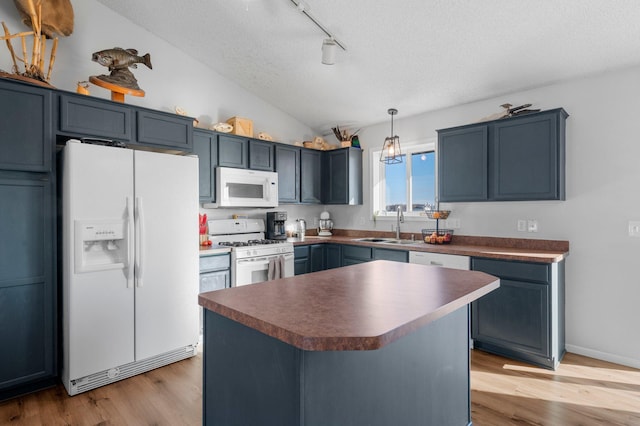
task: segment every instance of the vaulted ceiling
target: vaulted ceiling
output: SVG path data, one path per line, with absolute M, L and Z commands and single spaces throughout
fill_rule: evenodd
M 336 124 L 354 128 L 388 120 L 387 109 L 392 106 L 399 110 L 398 118 L 617 68 L 640 64 L 640 5 L 637 0 L 548 0 L 526 1 L 500 0 L 304 0 L 305 8 L 347 48 L 346 52 L 338 48 L 335 65 L 321 65 L 321 44 L 327 36 L 296 7 L 299 0 L 98 0 L 106 6 L 201 61 L 219 73 L 325 135 Z

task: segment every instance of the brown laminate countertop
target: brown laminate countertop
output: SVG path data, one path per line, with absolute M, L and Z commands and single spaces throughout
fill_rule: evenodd
M 356 245 L 390 249 L 428 252 L 476 257 L 544 263 L 553 263 L 563 261 L 569 254 L 569 242 L 560 240 L 545 240 L 466 236 L 454 236 L 451 244 L 428 244 L 420 241 L 420 233 L 415 236 L 419 239 L 415 242 L 407 244 L 393 244 L 355 241 L 364 237 L 371 237 L 394 238 L 390 235 L 373 234 L 369 231 L 353 231 L 339 230 L 330 237 L 306 236 L 304 241 L 291 240 L 295 246 L 323 243 L 332 243 Z M 411 234 L 403 234 L 402 239 L 411 239 Z
M 479 271 L 466 271 L 397 262 L 380 260 L 371 262 L 254 284 L 199 294 L 199 304 L 205 308 L 303 350 L 316 351 L 349 350 L 373 350 L 378 349 L 425 325 L 448 314 L 499 287 L 499 280 L 495 277 Z

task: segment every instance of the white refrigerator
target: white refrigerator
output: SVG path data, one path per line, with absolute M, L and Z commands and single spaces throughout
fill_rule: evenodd
M 197 354 L 199 312 L 197 300 L 198 290 L 198 162 L 196 157 L 174 155 L 87 144 L 72 140 L 67 143 L 62 153 L 62 187 L 63 358 L 62 381 L 68 393 L 72 395 L 129 377 Z

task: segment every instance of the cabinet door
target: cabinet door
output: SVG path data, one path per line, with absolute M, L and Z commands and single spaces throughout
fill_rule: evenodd
M 374 248 L 373 257 L 376 260 L 388 260 L 407 263 L 408 261 L 408 251 L 402 250 L 382 249 L 378 248 Z
M 0 81 L 0 135 L 0 169 L 9 170 L 47 172 L 51 170 L 52 147 L 51 110 L 51 91 L 42 89 Z
M 324 178 L 323 183 L 323 202 L 326 204 L 337 204 L 358 205 L 362 204 L 362 150 L 355 148 L 346 148 L 325 152 L 323 174 Z
M 545 365 L 551 365 L 551 325 L 550 321 L 551 297 L 551 265 L 545 264 L 490 259 L 472 258 L 472 269 L 488 273 L 500 278 L 500 287 L 472 303 L 472 335 L 475 347 L 504 355 Z
M 280 203 L 298 203 L 300 200 L 299 196 L 300 192 L 300 148 L 278 144 L 275 148 L 275 166 L 278 173 L 278 190 Z
M 12 390 L 48 379 L 53 380 L 57 374 L 56 359 L 57 293 L 55 288 L 54 271 L 56 246 L 54 238 L 55 218 L 53 204 L 53 190 L 51 182 L 47 180 L 16 179 L 0 174 L 0 228 L 0 323 L 0 341 L 2 345 L 0 352 L 0 400 L 11 396 Z
M 128 106 L 94 98 L 84 96 L 64 94 L 59 97 L 59 128 L 61 132 L 76 137 L 88 136 L 92 137 L 107 138 L 128 142 L 132 140 L 133 117 L 133 109 Z
M 309 246 L 295 246 L 294 249 L 294 275 L 298 275 L 305 274 L 310 272 L 309 253 Z
M 218 165 L 223 167 L 244 168 L 248 168 L 248 139 L 229 135 L 218 135 Z
M 320 204 L 322 196 L 322 189 L 321 185 L 322 181 L 322 162 L 321 151 L 313 150 L 301 149 L 300 156 L 300 178 L 301 184 L 300 188 L 301 192 L 300 199 L 301 203 L 316 204 Z
M 272 142 L 268 142 L 256 140 L 249 140 L 249 160 L 248 167 L 253 170 L 274 171 L 274 145 Z
M 152 111 L 140 110 L 136 113 L 137 121 L 137 142 L 146 145 L 157 146 L 163 148 L 170 148 L 185 152 L 192 152 L 193 148 L 193 123 L 192 118 L 166 113 Z
M 325 248 L 324 244 L 315 244 L 310 246 L 310 272 L 322 271 L 322 270 L 326 269 L 325 264 L 326 266 L 325 257 Z
M 485 201 L 488 197 L 488 128 L 485 124 L 467 128 L 451 130 L 439 130 L 437 155 L 438 161 L 438 176 L 439 200 L 448 202 L 459 201 Z
M 326 259 L 326 269 L 330 269 L 337 268 L 342 266 L 342 256 L 341 245 L 337 244 L 326 244 L 325 261 Z
M 549 357 L 549 285 L 545 284 L 511 280 L 501 278 L 500 288 L 480 298 L 472 304 L 472 338 L 478 341 L 477 347 L 482 348 L 482 344 L 486 343 L 500 347 L 509 352 L 518 351 L 528 352 L 545 357 Z
M 560 169 L 559 164 L 558 115 L 554 112 L 495 123 L 492 141 L 492 187 L 493 191 L 492 198 L 498 200 L 537 200 L 546 199 L 557 200 L 565 195 L 560 193 L 561 187 L 559 177 Z
M 215 189 L 215 168 L 218 162 L 217 157 L 218 152 L 217 147 L 217 140 L 216 135 L 211 132 L 204 130 L 194 129 L 193 153 L 197 155 L 199 160 L 199 202 L 204 203 L 215 202 L 216 198 Z
M 348 151 L 343 149 L 326 152 L 325 168 L 324 193 L 324 202 L 327 204 L 348 204 L 349 187 L 348 186 L 348 168 L 349 164 L 348 159 Z

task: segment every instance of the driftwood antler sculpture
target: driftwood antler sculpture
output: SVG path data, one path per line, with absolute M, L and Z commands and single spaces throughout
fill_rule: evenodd
M 5 40 L 13 62 L 13 73 L 22 76 L 46 82 L 50 80 L 51 73 L 55 61 L 58 39 L 55 34 L 69 35 L 73 30 L 73 11 L 69 0 L 13 0 L 23 18 L 23 22 L 31 27 L 32 31 L 11 34 L 3 21 L 4 36 L 0 36 L 0 40 Z M 45 74 L 46 40 L 48 36 L 53 38 L 48 68 Z M 22 56 L 16 53 L 12 43 L 13 39 L 19 39 L 21 43 L 21 50 Z M 31 55 L 28 54 L 28 46 L 31 46 Z M 28 37 L 33 37 L 33 42 L 28 42 Z M 21 71 L 22 67 L 19 63 L 23 64 L 25 71 Z

